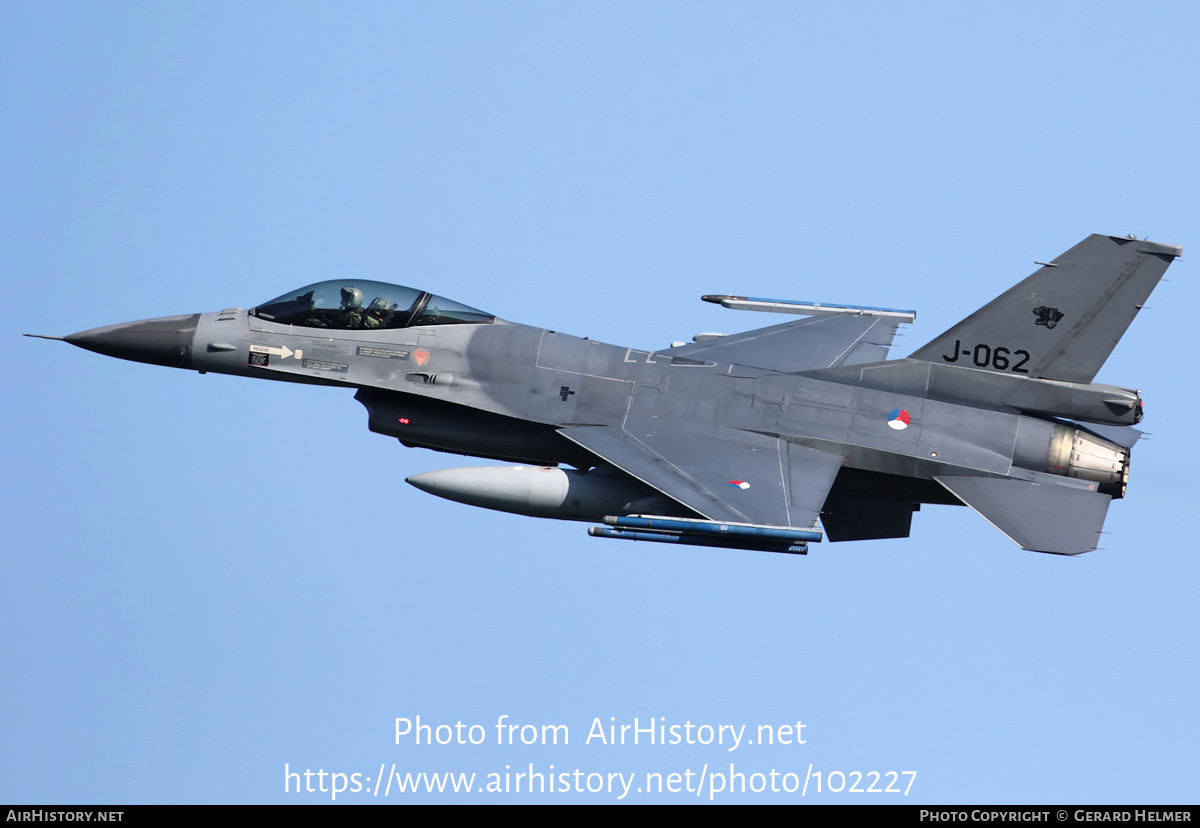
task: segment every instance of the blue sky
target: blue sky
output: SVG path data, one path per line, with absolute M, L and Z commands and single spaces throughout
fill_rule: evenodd
M 1193 4 L 435 3 L 44 3 L 0 4 L 0 255 L 10 307 L 0 324 L 8 348 L 0 615 L 0 802 L 328 802 L 330 794 L 284 793 L 284 767 L 377 777 L 380 766 L 415 772 L 516 773 L 700 772 L 917 771 L 910 794 L 718 794 L 715 802 L 1194 803 L 1200 718 L 1196 584 L 1192 336 L 1198 183 L 1196 46 L 1200 15 Z M 917 308 L 918 318 L 892 352 L 901 357 L 1092 232 L 1146 236 L 1186 249 L 1097 379 L 1144 390 L 1149 438 L 1135 449 L 1129 497 L 1111 507 L 1101 550 L 1072 560 L 1023 552 L 967 509 L 925 506 L 908 540 L 816 545 L 806 558 L 592 540 L 583 525 L 491 513 L 435 499 L 402 482 L 414 472 L 483 462 L 408 448 L 370 432 L 352 393 L 185 372 L 113 360 L 19 333 L 63 334 L 120 321 L 252 305 L 304 284 L 351 275 L 418 286 L 514 320 L 639 348 L 778 321 L 700 303 L 701 293 L 724 293 Z M 805 726 L 805 745 L 584 745 L 592 721 Z M 395 745 L 394 719 L 421 716 L 422 723 L 484 725 L 486 745 Z M 616 801 L 608 794 L 339 796 L 340 802 Z M 569 746 L 495 745 L 499 716 L 515 724 L 567 724 Z M 706 795 L 633 793 L 624 802 L 708 802 Z

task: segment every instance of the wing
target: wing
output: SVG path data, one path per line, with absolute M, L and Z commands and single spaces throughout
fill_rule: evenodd
M 934 479 L 1021 547 L 1028 550 L 1068 555 L 1076 555 L 1096 549 L 1111 497 L 1088 488 L 1007 478 L 992 478 L 965 476 L 939 476 Z
M 840 314 L 814 317 L 655 352 L 663 355 L 695 358 L 722 363 L 732 363 L 783 373 L 788 373 L 885 360 L 899 325 L 904 320 L 893 317 Z
M 787 527 L 814 527 L 823 504 L 844 459 L 840 456 L 796 445 L 775 437 L 723 427 L 690 425 L 665 427 L 657 422 L 628 420 L 624 428 L 601 426 L 575 426 L 559 429 L 559 433 L 614 466 L 710 520 Z

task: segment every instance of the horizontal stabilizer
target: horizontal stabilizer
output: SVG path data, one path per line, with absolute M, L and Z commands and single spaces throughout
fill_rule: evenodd
M 1027 550 L 1075 556 L 1096 549 L 1111 498 L 1107 495 L 1071 486 L 1006 478 L 994 478 L 963 476 L 939 476 L 934 479 L 1017 544 Z

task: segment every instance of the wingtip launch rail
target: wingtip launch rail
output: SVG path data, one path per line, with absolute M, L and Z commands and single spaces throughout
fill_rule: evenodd
M 912 323 L 915 319 L 916 311 L 912 310 L 815 302 L 796 300 L 785 300 L 727 295 L 703 295 L 701 299 L 730 309 L 812 316 L 848 315 L 867 316 L 876 316 L 894 318 L 903 323 Z

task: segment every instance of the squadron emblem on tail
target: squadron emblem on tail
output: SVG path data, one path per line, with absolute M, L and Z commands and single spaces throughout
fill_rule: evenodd
M 1056 308 L 1045 306 L 1039 306 L 1032 311 L 1035 316 L 1035 325 L 1044 326 L 1052 330 L 1062 318 L 1064 314 Z

